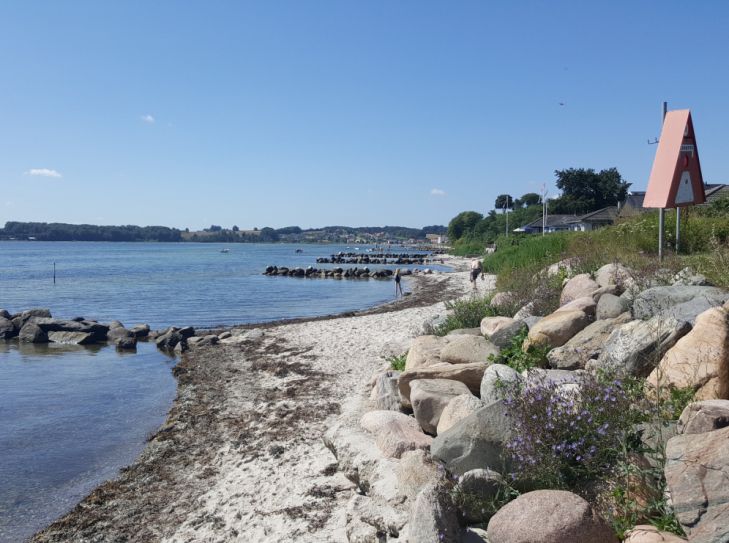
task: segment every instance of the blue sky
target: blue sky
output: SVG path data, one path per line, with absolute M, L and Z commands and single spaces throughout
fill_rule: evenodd
M 17 1 L 0 2 L 0 219 L 107 224 L 157 224 L 195 229 L 215 224 L 240 226 L 407 225 L 445 224 L 461 210 L 489 211 L 497 194 L 538 192 L 545 181 L 553 189 L 554 170 L 571 167 L 616 168 L 639 190 L 645 187 L 656 147 L 645 143 L 660 133 L 660 102 L 692 110 L 706 182 L 729 182 L 729 68 L 729 2 L 659 1 L 621 2 L 239 1 Z

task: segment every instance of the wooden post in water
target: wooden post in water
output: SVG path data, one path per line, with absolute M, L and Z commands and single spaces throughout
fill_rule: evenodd
M 56 264 L 54 261 L 53 266 L 53 283 L 55 286 L 56 282 Z

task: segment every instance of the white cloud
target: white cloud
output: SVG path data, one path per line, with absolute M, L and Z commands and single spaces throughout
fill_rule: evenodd
M 154 124 L 155 122 L 155 118 L 150 114 L 145 114 L 140 117 L 143 122 L 150 124 Z
M 56 178 L 60 178 L 63 176 L 59 172 L 53 169 L 43 168 L 34 168 L 27 171 L 25 175 L 48 177 Z
M 442 197 L 446 196 L 446 192 L 444 190 L 436 188 L 432 188 L 434 189 L 431 189 L 430 194 L 433 196 Z

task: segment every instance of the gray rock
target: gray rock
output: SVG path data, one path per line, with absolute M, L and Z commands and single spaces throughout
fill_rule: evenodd
M 47 335 L 49 342 L 64 344 L 84 345 L 91 344 L 95 342 L 94 338 L 91 334 L 83 332 L 52 331 L 54 332 L 48 332 Z
M 178 331 L 181 336 L 186 339 L 195 335 L 195 331 L 193 327 L 189 326 L 179 329 Z
M 616 285 L 622 290 L 627 290 L 635 284 L 634 273 L 630 269 L 619 263 L 611 263 L 603 266 L 595 272 L 595 281 L 602 287 L 606 287 L 610 285 Z
M 470 394 L 468 387 L 459 381 L 440 379 L 419 379 L 411 382 L 411 390 L 410 399 L 416 420 L 424 431 L 431 434 L 436 434 L 439 420 L 442 412 L 451 400 L 459 395 Z
M 48 338 L 47 333 L 39 326 L 32 322 L 28 322 L 20 329 L 19 336 L 19 341 L 30 343 L 48 343 Z
M 18 335 L 19 330 L 15 328 L 13 322 L 9 319 L 5 317 L 0 316 L 0 339 L 9 339 L 14 337 Z
M 11 320 L 11 315 L 8 311 L 4 309 L 0 309 L 0 318 Z
M 378 447 L 387 458 L 400 458 L 405 452 L 417 449 L 428 449 L 432 442 L 432 438 L 422 433 L 418 422 L 413 418 L 399 412 L 389 411 L 370 411 L 361 418 L 361 426 L 372 434 Z
M 443 347 L 440 353 L 440 357 L 441 361 L 451 364 L 467 364 L 488 361 L 491 356 L 497 356 L 500 352 L 498 347 L 485 338 L 480 336 L 464 335 L 449 336 L 450 340 Z
M 505 446 L 511 435 L 510 424 L 503 401 L 498 401 L 487 405 L 459 422 L 448 430 L 436 437 L 431 446 L 431 453 L 434 458 L 441 460 L 452 473 L 459 475 L 473 469 L 486 468 L 501 472 L 509 469 L 510 463 Z
M 11 320 L 13 320 L 15 326 L 19 329 L 23 327 L 26 322 L 33 317 L 50 318 L 52 317 L 50 310 L 46 308 L 34 308 L 22 312 L 13 316 Z
M 530 331 L 534 325 L 535 326 L 543 317 L 541 316 L 528 316 L 523 319 L 523 321 L 527 326 Z
M 714 306 L 721 305 L 729 299 L 729 292 L 716 287 L 704 286 L 659 286 L 645 290 L 636 296 L 633 306 L 633 314 L 636 319 L 645 319 L 660 315 L 664 317 L 673 317 L 679 320 L 684 320 L 693 324 L 697 315 Z
M 149 336 L 150 330 L 150 325 L 146 324 L 141 324 L 133 326 L 130 331 L 134 337 L 138 338 L 145 338 Z
M 480 336 L 481 332 L 480 328 L 464 328 L 462 329 L 455 329 L 448 332 L 447 336 L 458 335 L 465 335 Z
M 398 388 L 398 380 L 401 372 L 393 370 L 388 370 L 378 375 L 375 382 L 374 389 L 375 405 L 377 410 L 386 410 L 399 411 L 401 406 L 401 400 Z
M 399 490 L 410 500 L 414 500 L 422 488 L 427 484 L 440 478 L 442 469 L 432 461 L 429 452 L 421 449 L 417 449 L 403 453 L 395 468 Z
M 415 338 L 412 342 L 406 358 L 405 370 L 410 370 L 434 365 L 441 362 L 441 352 L 446 340 L 434 335 L 426 335 Z
M 525 320 L 529 317 L 533 317 L 534 307 L 534 302 L 530 302 L 525 305 L 519 309 L 513 318 L 517 320 Z
M 682 337 L 691 330 L 691 325 L 684 321 L 679 321 L 671 317 L 656 316 L 647 321 L 632 321 L 619 327 L 613 331 L 606 342 L 603 350 L 598 359 L 589 362 L 587 368 L 593 370 L 599 368 L 614 370 L 622 374 L 640 377 L 647 377 L 656 366 L 666 352 Z
M 111 326 L 107 334 L 107 339 L 110 341 L 115 343 L 117 339 L 134 337 L 132 333 L 128 330 L 122 326 Z
M 600 288 L 600 285 L 591 278 L 589 274 L 578 274 L 567 281 L 564 286 L 560 298 L 560 307 L 576 299 L 589 296 L 596 290 Z
M 486 522 L 490 516 L 489 512 L 484 510 L 483 505 L 496 500 L 505 487 L 505 481 L 499 473 L 486 469 L 475 469 L 464 473 L 459 479 L 456 488 L 456 492 L 460 497 L 459 506 L 467 522 L 472 523 Z
M 491 519 L 488 525 L 487 533 L 490 543 L 618 543 L 615 534 L 605 521 L 597 515 L 588 502 L 579 496 L 570 492 L 557 490 L 540 490 L 523 494 L 500 509 Z
M 678 432 L 682 434 L 693 434 L 709 432 L 729 426 L 729 400 L 705 400 L 691 403 L 683 410 L 678 422 Z
M 393 537 L 398 537 L 407 520 L 407 516 L 405 513 L 381 503 L 369 497 L 354 494 L 347 505 L 346 514 L 348 542 L 356 541 L 367 543 L 380 540 L 378 534 L 386 534 Z M 360 522 L 374 529 L 375 539 L 370 535 L 364 536 L 364 533 L 372 534 L 372 530 L 362 530 Z
M 485 405 L 502 399 L 503 395 L 503 389 L 514 386 L 521 382 L 521 377 L 515 370 L 508 366 L 503 364 L 493 364 L 486 369 L 483 376 L 480 387 L 480 396 L 481 400 Z
M 480 362 L 468 364 L 442 364 L 411 370 L 407 370 L 401 374 L 398 382 L 398 386 L 403 404 L 406 408 L 410 406 L 410 383 L 417 379 L 449 379 L 462 382 L 467 386 L 472 393 L 478 394 L 485 369 L 491 364 L 487 362 Z
M 513 339 L 515 337 L 525 330 L 528 330 L 528 325 L 523 321 L 514 320 L 512 323 L 501 327 L 489 336 L 489 340 L 495 345 L 500 348 L 504 348 L 510 346 Z M 533 319 L 536 317 L 530 317 L 527 319 Z
M 156 338 L 156 344 L 157 348 L 167 351 L 173 351 L 177 344 L 181 342 L 184 338 L 176 329 L 172 328 Z
M 173 350 L 174 353 L 178 355 L 186 352 L 189 350 L 189 346 L 187 342 L 187 339 L 183 337 L 179 342 L 177 342 Z
M 461 543 L 489 543 L 486 530 L 471 526 L 466 528 L 462 534 Z
M 697 273 L 690 268 L 686 267 L 677 273 L 672 280 L 672 285 L 693 286 L 704 286 L 709 284 L 706 278 L 703 274 Z
M 599 300 L 597 305 L 596 316 L 598 320 L 615 318 L 624 313 L 630 309 L 630 303 L 627 299 L 611 294 L 604 294 Z
M 551 368 L 567 370 L 584 369 L 589 361 L 597 358 L 602 351 L 609 336 L 619 326 L 632 320 L 630 314 L 626 312 L 616 318 L 599 320 L 589 325 L 568 341 L 565 345 L 551 350 L 547 355 L 548 362 Z
M 454 505 L 448 490 L 441 481 L 428 483 L 419 493 L 411 510 L 408 522 L 408 535 L 406 541 L 410 543 L 436 542 L 453 543 L 460 543 L 460 527 L 458 521 L 457 509 Z
M 126 350 L 136 350 L 137 345 L 137 341 L 136 337 L 132 336 L 126 337 L 120 337 L 115 341 L 116 349 L 121 351 Z
M 666 447 L 666 458 L 665 475 L 672 502 L 672 506 L 678 520 L 692 543 L 726 543 L 729 539 L 729 451 L 729 427 L 705 433 L 680 435 L 670 439 Z
M 443 410 L 437 425 L 437 434 L 441 434 L 453 426 L 459 421 L 472 414 L 485 405 L 480 399 L 469 392 L 452 398 Z

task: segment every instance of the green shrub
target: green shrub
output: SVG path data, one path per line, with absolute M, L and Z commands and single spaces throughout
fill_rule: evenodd
M 389 363 L 392 370 L 400 371 L 404 371 L 407 357 L 407 353 L 397 356 L 391 356 L 385 359 Z
M 497 240 L 496 251 L 492 254 L 487 256 L 484 261 L 484 270 L 488 273 L 500 274 L 509 273 L 522 268 L 544 267 L 559 260 L 567 247 L 569 239 L 573 234 L 565 232 L 551 234 L 544 236 L 527 235 L 523 236 L 501 237 Z
M 537 367 L 545 367 L 547 362 L 546 356 L 550 350 L 549 347 L 539 347 L 531 346 L 526 353 L 522 350 L 522 345 L 528 334 L 528 329 L 524 330 L 512 338 L 510 345 L 502 349 L 498 356 L 491 355 L 491 360 L 495 362 L 507 365 L 519 372 L 531 369 Z
M 492 296 L 488 295 L 483 297 L 477 297 L 465 298 L 452 301 L 446 303 L 446 308 L 449 312 L 446 317 L 443 323 L 435 327 L 432 331 L 435 335 L 442 336 L 453 330 L 464 328 L 475 328 L 479 327 L 482 319 L 488 316 L 498 316 L 498 311 L 490 306 Z

